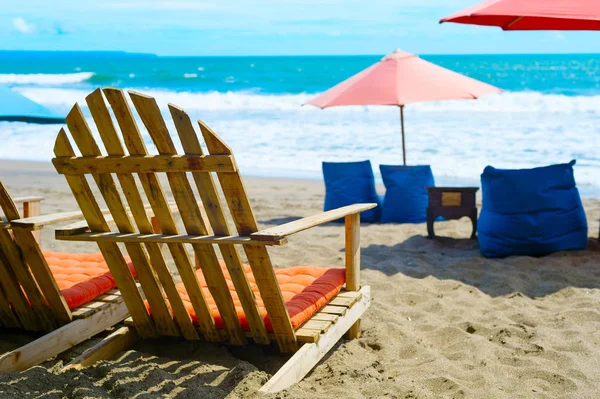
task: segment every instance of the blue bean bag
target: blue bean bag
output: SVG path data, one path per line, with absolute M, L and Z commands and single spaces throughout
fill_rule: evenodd
M 323 162 L 322 165 L 326 191 L 324 209 L 326 211 L 357 203 L 381 203 L 376 192 L 374 176 L 370 161 L 358 162 Z M 360 217 L 362 222 L 378 222 L 380 214 L 380 206 L 361 213 Z
M 428 205 L 428 193 L 425 187 L 435 185 L 430 165 L 414 166 L 388 165 L 380 165 L 380 170 L 386 191 L 381 212 L 381 223 L 422 223 L 426 221 L 426 212 Z
M 575 182 L 573 171 L 574 160 L 568 163 L 530 169 L 514 170 L 503 170 L 487 166 L 481 176 L 482 190 L 482 207 L 478 224 L 478 236 L 480 248 L 483 255 L 489 257 L 503 257 L 515 255 L 540 256 L 563 250 L 582 250 L 586 248 L 588 229 L 586 217 Z

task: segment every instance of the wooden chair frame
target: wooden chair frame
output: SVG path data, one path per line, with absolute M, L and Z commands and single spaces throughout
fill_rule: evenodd
M 231 149 L 207 125 L 198 121 L 208 152 L 206 156 L 189 117 L 179 107 L 168 105 L 184 153 L 179 155 L 155 99 L 131 91 L 128 95 L 159 154 L 149 155 L 124 91 L 109 88 L 92 92 L 86 100 L 106 155 L 101 150 L 78 105 L 74 106 L 66 118 L 71 137 L 62 128 L 56 140 L 54 164 L 58 172 L 64 175 L 84 215 L 87 225 L 71 226 L 57 231 L 56 239 L 96 242 L 105 257 L 131 315 L 126 324 L 133 328 L 121 329 L 74 361 L 67 367 L 82 367 L 102 358 L 110 357 L 140 337 L 181 336 L 189 340 L 226 341 L 234 345 L 244 345 L 250 337 L 257 344 L 268 344 L 275 340 L 281 352 L 297 352 L 262 390 L 271 392 L 282 389 L 302 379 L 345 333 L 354 338 L 360 334 L 360 317 L 370 304 L 370 288 L 360 286 L 360 212 L 373 208 L 377 204 L 356 204 L 261 231 L 258 227 Z M 294 331 L 266 246 L 285 244 L 287 236 L 344 217 L 346 228 L 346 289 L 298 329 Z M 177 289 L 160 244 L 166 244 L 188 294 L 199 322 L 193 323 Z M 242 263 L 238 246 L 245 252 L 273 329 L 272 333 L 267 331 Z M 251 331 L 242 330 L 224 274 L 219 263 L 216 248 L 220 251 L 247 318 Z M 217 328 L 195 271 L 195 266 L 200 267 L 223 320 L 224 328 Z M 177 227 L 157 173 L 164 173 L 184 225 L 184 234 Z M 117 232 L 110 229 L 85 176 L 91 176 L 109 209 L 117 227 Z M 143 293 L 136 286 L 117 243 L 124 245 L 136 269 Z M 152 227 L 144 212 L 135 212 L 143 207 L 145 195 L 156 217 L 156 229 Z M 192 261 L 183 244 L 191 245 L 198 263 Z M 225 197 L 226 207 L 221 203 L 217 181 Z M 111 106 L 117 125 L 113 121 L 103 96 Z M 193 188 L 198 192 L 203 206 L 199 206 Z M 235 227 L 228 226 L 227 209 Z M 71 139 L 81 154 L 77 157 Z M 145 306 L 144 294 L 151 311 Z M 125 211 L 127 203 L 132 214 Z
M 0 373 L 24 370 L 59 354 L 123 320 L 128 316 L 128 312 L 118 290 L 113 290 L 91 302 L 71 311 L 68 307 L 39 247 L 39 233 L 44 226 L 83 218 L 80 211 L 48 215 L 39 215 L 41 197 L 29 197 L 12 199 L 0 180 L 0 208 L 5 216 L 0 223 L 0 329 L 17 329 L 48 333 L 24 346 L 7 353 L 0 354 Z M 24 217 L 22 220 L 17 204 L 22 204 Z

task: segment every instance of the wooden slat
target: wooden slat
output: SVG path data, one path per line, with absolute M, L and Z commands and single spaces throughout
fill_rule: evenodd
M 196 340 L 200 338 L 178 292 L 161 250 L 160 244 L 146 243 L 146 247 L 155 272 L 168 298 L 175 317 L 175 320 L 184 338 Z M 124 133 L 123 138 L 128 146 L 128 151 L 145 153 L 145 148 L 141 139 L 135 138 L 137 127 L 131 116 L 129 108 L 121 92 L 108 89 L 104 92 L 111 103 L 121 130 L 129 129 L 129 133 Z M 126 195 L 127 201 L 132 209 L 139 209 L 143 206 L 139 191 L 132 175 L 118 173 L 118 177 Z M 120 145 L 120 140 L 116 137 L 117 133 L 112 121 L 102 123 L 107 126 L 106 139 L 103 138 L 109 155 L 125 154 L 124 150 Z M 154 227 L 148 218 L 145 211 L 132 214 L 141 233 L 154 233 Z M 107 116 L 108 110 L 100 92 L 92 92 L 98 112 Z M 145 188 L 157 181 L 155 176 L 147 176 L 139 177 Z M 156 203 L 150 204 L 150 209 L 156 208 Z M 156 190 L 161 190 L 159 185 Z
M 71 313 L 54 277 L 47 263 L 36 238 L 31 231 L 19 229 L 14 229 L 13 233 L 21 251 L 22 255 L 34 276 L 37 283 L 51 311 L 52 316 L 57 322 L 56 327 L 61 326 L 71 321 Z M 46 304 L 43 305 L 47 308 Z
M 137 329 L 141 336 L 156 336 L 156 331 L 148 313 L 139 291 L 117 244 L 113 243 L 97 243 L 120 289 L 130 311 L 136 321 Z M 109 231 L 108 225 L 96 201 L 87 181 L 84 176 L 65 176 L 68 184 L 91 229 L 95 231 Z M 75 155 L 65 132 L 62 128 L 56 140 L 54 151 L 55 155 L 59 157 L 71 156 Z
M 272 242 L 268 241 L 263 241 L 256 243 L 248 237 L 232 236 L 214 236 L 212 235 L 204 236 L 181 234 L 175 235 L 153 234 L 127 233 L 93 233 L 83 233 L 72 235 L 66 235 L 56 234 L 56 239 L 66 241 L 114 242 L 135 243 L 141 243 L 192 244 L 196 245 L 205 244 L 224 244 L 228 245 L 239 244 L 252 244 L 261 246 L 270 245 L 276 246 L 281 245 L 287 242 L 285 239 Z
M 105 294 L 96 298 L 97 301 L 112 303 L 119 303 L 124 301 L 123 297 L 119 294 L 118 295 L 112 294 Z
M 83 305 L 77 308 L 73 312 L 73 317 L 77 319 L 86 318 L 100 311 L 106 310 L 110 305 L 108 302 L 94 301 Z
M 189 296 L 197 316 L 204 336 L 207 340 L 216 341 L 220 340 L 215 324 L 196 276 L 195 270 L 182 244 L 169 244 L 168 246 Z M 131 155 L 146 155 L 147 151 L 124 94 L 120 89 L 105 89 L 104 92 L 112 108 L 121 130 L 126 147 Z M 138 176 L 154 212 L 155 217 L 162 232 L 168 235 L 177 235 L 178 231 L 168 204 L 166 200 L 160 183 L 155 174 L 139 174 Z M 173 298 L 166 292 L 174 309 L 181 304 L 181 299 Z
M 15 220 L 11 222 L 12 227 L 33 230 L 38 230 L 49 224 L 54 224 L 66 222 L 74 220 L 83 219 L 83 213 L 80 211 L 72 211 L 74 212 L 69 212 L 50 214 L 43 215 Z M 108 209 L 101 212 L 105 214 L 109 213 Z
M 218 246 L 222 254 L 238 296 L 244 310 L 254 341 L 261 344 L 269 344 L 270 340 L 263 319 L 260 314 L 257 303 L 241 261 L 240 255 L 236 247 L 228 244 Z M 231 234 L 212 175 L 208 173 L 194 172 L 192 175 L 199 193 L 201 197 L 209 220 L 215 235 L 220 236 L 230 236 Z M 189 117 L 183 110 L 173 105 L 168 105 L 184 151 L 188 155 L 203 155 L 202 149 Z
M 0 245 L 3 249 L 8 266 L 12 268 L 17 278 L 24 290 L 31 305 L 39 319 L 48 331 L 67 323 L 71 320 L 70 312 L 40 249 L 37 237 L 30 231 L 19 229 L 14 229 L 12 238 L 7 231 L 0 231 Z M 20 219 L 18 209 L 3 185 L 0 184 L 0 206 L 9 221 Z
M 314 343 L 318 341 L 321 335 L 321 330 L 319 329 L 315 329 L 301 328 L 296 331 L 297 340 L 302 343 Z
M 346 314 L 348 308 L 346 307 L 330 305 L 327 305 L 320 310 L 321 313 L 332 314 L 340 316 L 342 316 Z
M 244 249 L 251 267 L 264 304 L 272 324 L 278 345 L 282 352 L 294 352 L 298 347 L 293 327 L 267 251 L 264 246 L 252 245 L 243 245 Z M 218 173 L 218 178 L 239 235 L 247 235 L 257 231 L 258 227 L 239 173 Z M 203 123 L 199 122 L 202 133 L 209 151 L 213 155 L 232 155 L 231 149 L 221 141 L 219 137 Z
M 35 331 L 44 329 L 41 322 L 36 316 L 23 292 L 13 268 L 11 268 L 9 259 L 5 257 L 6 253 L 2 239 L 2 235 L 7 231 L 0 231 L 0 284 L 4 289 L 4 293 L 11 304 L 12 308 L 23 327 L 27 330 Z
M 21 320 L 24 321 L 21 317 L 27 318 L 38 326 L 32 329 L 37 330 L 42 329 L 48 331 L 58 327 L 59 323 L 49 309 L 31 270 L 26 263 L 14 239 L 6 229 L 0 232 L 0 248 L 6 261 L 6 268 L 12 269 L 12 276 L 17 277 L 12 280 L 11 284 L 16 284 L 16 288 L 20 285 L 24 292 L 26 298 L 17 292 L 15 299 L 18 301 L 24 301 L 20 306 L 22 312 L 17 312 Z M 13 302 L 13 296 L 9 295 L 12 304 Z M 20 305 L 14 304 L 15 309 Z
M 119 353 L 133 347 L 139 338 L 134 328 L 121 327 L 98 343 L 85 351 L 66 365 L 63 369 L 63 371 L 74 369 L 78 370 L 92 365 L 101 360 L 107 360 Z
M 305 323 L 300 327 L 303 328 L 315 330 L 320 330 L 321 332 L 325 332 L 331 327 L 333 323 L 329 321 L 322 321 L 311 319 Z
M 126 156 L 123 146 L 113 122 L 103 97 L 102 92 L 99 87 L 86 97 L 86 102 L 105 148 L 108 156 Z
M 348 313 L 335 324 L 325 333 L 321 334 L 320 339 L 314 343 L 304 344 L 277 372 L 264 386 L 259 389 L 259 393 L 272 393 L 280 391 L 302 380 L 335 345 L 343 335 L 364 313 L 370 305 L 370 287 L 366 286 L 361 289 L 362 293 L 361 301 L 347 312 Z
M 360 295 L 354 295 L 356 296 L 348 297 L 342 297 L 338 296 L 331 300 L 328 304 L 338 306 L 351 307 L 360 299 Z
M 9 230 L 0 230 L 0 251 L 4 259 L 3 273 L 7 280 L 5 280 L 6 293 L 23 325 L 34 330 L 43 329 L 49 331 L 61 325 L 60 319 L 52 313 L 34 277 L 32 269 L 26 264 L 24 256 L 15 239 Z M 0 207 L 9 222 L 21 218 L 18 209 L 4 185 L 0 182 Z M 55 296 L 61 294 L 56 289 L 54 293 L 47 293 Z M 42 281 L 45 288 L 47 281 Z M 15 286 L 7 288 L 8 284 Z M 19 290 L 19 284 L 23 291 Z
M 360 214 L 352 214 L 345 217 L 345 267 L 346 290 L 350 292 L 360 290 Z M 357 338 L 361 335 L 362 329 L 360 319 L 352 326 L 348 332 L 348 338 L 353 339 Z M 347 305 L 350 306 L 355 302 L 352 302 Z M 341 301 L 342 298 L 336 300 Z
M 200 264 L 209 289 L 214 299 L 232 344 L 244 344 L 246 339 L 241 327 L 231 295 L 214 250 L 212 246 L 194 244 L 193 248 Z M 187 233 L 191 235 L 207 235 L 208 231 L 190 185 L 185 173 L 173 172 L 167 172 L 168 181 Z M 131 99 L 160 154 L 172 156 L 177 153 L 175 147 L 157 104 L 154 98 L 130 92 Z
M 72 312 L 72 316 L 75 320 L 88 318 L 89 317 L 96 313 L 97 313 L 97 309 L 89 308 L 81 307 L 83 308 L 78 308 L 73 310 Z
M 18 320 L 12 309 L 8 300 L 3 292 L 1 281 L 0 284 L 0 325 L 9 328 L 17 328 L 22 327 Z
M 152 315 L 159 333 L 163 335 L 179 336 L 180 333 L 169 309 L 159 281 L 165 281 L 165 286 L 169 287 L 171 292 L 176 291 L 174 283 L 168 271 L 165 260 L 161 251 L 157 244 L 146 245 L 153 266 L 152 268 L 141 246 L 134 243 L 126 244 L 128 251 L 132 250 L 136 255 L 132 257 L 141 284 L 152 311 Z M 121 156 L 126 154 L 118 136 L 100 89 L 97 89 L 85 98 L 87 102 L 109 156 Z M 134 178 L 132 174 L 123 172 L 123 168 L 119 167 L 115 169 L 104 169 L 113 172 L 118 172 L 116 176 L 120 183 L 136 224 L 140 232 L 151 233 L 152 227 Z M 189 316 L 186 312 L 180 315 L 182 323 L 185 329 L 187 320 L 187 330 L 193 327 Z M 122 219 L 119 229 L 122 233 L 134 233 L 133 226 L 128 226 Z M 194 330 L 190 338 L 198 338 Z M 182 308 L 176 306 L 178 311 Z M 161 278 L 157 275 L 161 272 Z M 114 220 L 118 222 L 117 216 Z M 92 153 L 91 155 L 100 155 Z
M 83 308 L 94 309 L 98 311 L 101 311 L 105 309 L 110 306 L 110 303 L 101 301 L 93 300 L 93 301 L 83 305 L 80 307 Z
M 122 173 L 143 173 L 178 172 L 194 171 L 205 172 L 235 172 L 236 168 L 230 156 L 162 155 L 149 155 L 139 156 L 133 155 L 131 156 L 105 156 L 63 157 L 54 158 L 52 162 L 57 171 L 61 174 L 68 175 L 97 174 L 107 170 L 118 170 Z
M 343 298 L 353 298 L 360 297 L 360 292 L 356 291 L 342 291 L 336 295 L 336 297 Z
M 61 353 L 70 348 L 86 340 L 111 326 L 117 324 L 127 316 L 127 307 L 123 304 L 112 304 L 108 309 L 97 313 L 88 318 L 80 320 L 76 320 L 52 332 L 47 334 L 36 340 L 16 350 L 0 356 L 0 373 L 5 373 L 25 370 Z
M 86 220 L 82 220 L 57 229 L 55 231 L 56 236 L 65 236 L 87 232 L 90 230 Z M 145 212 L 152 209 L 150 205 L 143 205 L 142 208 L 127 209 L 128 214 L 131 214 L 134 218 L 134 219 L 138 217 L 137 213 Z M 106 215 L 105 218 L 106 221 L 109 226 L 114 225 L 114 220 L 110 214 L 110 210 L 106 209 L 101 212 Z M 125 192 L 126 198 L 131 195 L 136 195 L 131 193 Z M 118 177 L 121 174 L 117 174 Z
M 152 316 L 158 334 L 175 336 L 179 335 L 156 278 L 151 269 L 146 253 L 140 244 L 132 243 L 125 243 L 125 247 L 135 266 L 140 283 L 153 310 Z M 110 169 L 103 169 L 101 173 L 92 175 L 109 209 L 118 229 L 122 233 L 134 233 L 132 221 L 124 205 L 113 178 Z M 67 116 L 66 120 L 72 135 L 79 149 L 83 156 L 100 156 L 100 150 L 77 104 Z M 126 264 L 119 272 L 120 277 L 115 276 L 118 286 L 134 280 Z M 92 102 L 93 114 L 98 118 L 106 117 L 95 107 L 97 103 Z M 141 297 L 136 289 L 139 304 L 144 305 Z M 106 127 L 110 121 L 103 121 L 102 126 Z M 131 196 L 131 191 L 127 190 Z
M 315 226 L 333 221 L 349 215 L 358 215 L 359 213 L 376 207 L 378 204 L 370 203 L 365 204 L 354 204 L 307 217 L 251 234 L 251 238 L 255 240 L 271 240 L 285 237 L 292 234 L 305 230 Z
M 337 322 L 337 321 L 339 317 L 338 315 L 323 313 L 319 312 L 317 313 L 311 317 L 311 320 L 326 321 L 333 323 Z
M 16 275 L 38 317 L 42 320 L 48 330 L 54 329 L 71 321 L 71 313 L 43 255 L 39 246 L 39 235 L 30 231 L 19 229 L 13 229 L 14 240 L 8 236 L 6 231 L 0 232 L 3 249 L 7 252 L 5 256 Z M 12 200 L 5 187 L 0 184 L 0 206 L 9 221 L 15 220 L 20 218 L 17 206 Z M 23 204 L 30 204 L 30 208 L 26 207 L 24 216 L 39 216 L 39 207 L 34 207 L 32 203 L 27 201 Z M 32 199 L 28 201 L 36 201 L 39 205 L 39 199 Z

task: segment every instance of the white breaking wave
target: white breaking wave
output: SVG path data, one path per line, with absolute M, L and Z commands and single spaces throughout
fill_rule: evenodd
M 64 74 L 0 74 L 0 84 L 16 84 L 55 85 L 70 84 L 83 82 L 91 78 L 95 74 L 92 72 L 76 72 L 78 73 Z
M 438 185 L 458 179 L 476 185 L 486 164 L 504 168 L 524 168 L 545 165 L 577 159 L 576 178 L 583 193 L 600 194 L 600 96 L 574 97 L 527 92 L 508 92 L 471 101 L 452 101 L 408 105 L 405 110 L 407 156 L 409 164 L 431 164 Z M 399 164 L 402 160 L 398 107 L 339 107 L 323 110 L 314 107 L 301 105 L 314 95 L 309 94 L 269 95 L 247 92 L 213 93 L 197 93 L 139 89 L 156 98 L 170 127 L 174 130 L 166 105 L 172 103 L 184 108 L 193 120 L 202 119 L 227 141 L 234 150 L 242 172 L 280 177 L 320 177 L 322 161 L 345 161 L 370 159 L 376 172 L 379 164 Z M 52 158 L 52 148 L 59 126 L 0 122 L 0 158 L 37 160 L 46 161 Z M 84 100 L 88 90 L 46 88 L 19 88 L 20 92 L 61 114 L 66 114 L 75 102 L 79 103 L 92 127 L 93 123 Z M 150 137 L 144 133 L 148 146 L 152 149 Z
M 420 113 L 443 113 L 447 112 L 466 113 L 512 112 L 521 113 L 545 112 L 554 113 L 587 113 L 600 114 L 600 95 L 592 96 L 569 96 L 554 94 L 544 94 L 537 92 L 505 92 L 500 94 L 491 94 L 476 100 L 459 100 L 408 104 L 405 108 L 405 114 Z M 285 110 L 296 111 L 316 109 L 311 106 L 299 107 L 318 94 L 261 94 L 253 92 L 202 92 L 177 92 L 165 90 L 145 89 L 136 89 L 155 97 L 160 104 L 173 103 L 186 109 L 209 110 Z M 88 90 L 52 88 L 19 88 L 21 93 L 43 104 L 63 105 L 70 106 L 76 101 L 81 101 L 89 92 Z M 354 106 L 350 107 L 337 107 L 329 108 L 320 112 L 335 113 L 344 113 L 378 112 L 385 113 L 398 108 L 387 106 Z

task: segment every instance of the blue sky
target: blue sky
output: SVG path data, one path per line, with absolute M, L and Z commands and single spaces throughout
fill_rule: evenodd
M 225 0 L 218 1 L 190 0 L 163 1 L 150 0 L 17 0 L 4 2 L 0 11 L 0 50 L 115 50 L 154 53 L 164 55 L 283 55 L 326 54 L 384 54 L 398 47 L 407 51 L 424 54 L 467 53 L 539 53 L 600 52 L 600 32 L 503 32 L 498 28 L 450 24 L 438 25 L 440 18 L 478 2 L 478 0 Z

